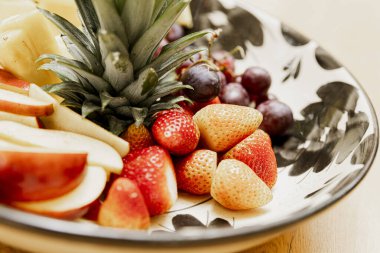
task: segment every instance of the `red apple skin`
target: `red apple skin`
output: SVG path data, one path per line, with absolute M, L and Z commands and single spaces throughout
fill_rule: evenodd
M 0 151 L 0 198 L 4 201 L 40 201 L 58 197 L 72 190 L 79 185 L 83 178 L 85 166 L 87 161 L 87 154 L 75 153 L 77 154 L 51 153 L 35 153 L 8 151 Z
M 40 106 L 34 105 L 30 105 L 12 102 L 0 99 L 0 110 L 3 111 L 16 114 L 27 116 L 37 116 L 39 117 L 44 116 L 48 116 L 54 113 L 54 108 L 53 104 L 43 105 L 38 105 Z
M 106 199 L 101 206 L 98 217 L 98 223 L 101 225 L 119 228 L 142 230 L 148 229 L 150 225 L 150 217 L 148 209 L 145 203 L 144 198 L 136 183 L 126 178 L 118 178 L 112 185 Z
M 80 208 L 66 211 L 64 212 L 60 212 L 46 211 L 47 212 L 40 211 L 35 211 L 35 212 L 30 210 L 24 209 L 25 211 L 34 213 L 54 218 L 68 220 L 74 220 L 80 218 L 85 215 L 88 211 L 89 210 L 89 206 L 85 206 Z M 23 208 L 17 207 L 18 208 L 22 210 L 23 210 Z
M 27 90 L 29 89 L 30 83 L 26 81 L 20 79 L 15 76 L 11 73 L 5 70 L 0 68 L 0 83 L 1 83 L 13 86 Z

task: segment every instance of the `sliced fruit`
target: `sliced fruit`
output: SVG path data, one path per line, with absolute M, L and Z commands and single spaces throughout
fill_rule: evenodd
M 149 147 L 149 146 L 153 146 L 153 140 L 151 134 L 147 128 L 147 127 L 142 124 L 139 125 L 135 123 L 130 125 L 127 129 L 121 136 L 121 138 L 128 142 L 130 145 L 130 149 L 133 153 L 133 151 Z
M 8 90 L 0 89 L 0 111 L 3 111 L 16 114 L 28 116 L 45 116 L 50 115 L 54 112 L 54 108 L 52 103 L 42 102 L 24 95 L 13 92 Z
M 32 1 L 24 0 L 17 0 L 19 1 L 11 0 L 1 0 L 0 3 L 0 11 L 1 9 L 0 16 L 0 20 L 1 20 L 17 15 L 27 13 L 31 11 L 35 10 L 35 6 Z
M 87 166 L 83 180 L 75 189 L 60 197 L 43 201 L 21 202 L 14 202 L 10 204 L 24 210 L 52 217 L 66 219 L 73 219 L 78 218 L 85 214 L 90 204 L 94 202 L 101 194 L 105 186 L 107 177 L 104 168 L 93 166 Z
M 13 86 L 26 90 L 29 88 L 30 83 L 26 81 L 19 79 L 9 72 L 5 70 L 0 68 L 0 83 L 6 84 L 12 86 Z
M 57 151 L 44 149 L 25 147 L 14 145 L 9 145 L 5 142 L 0 143 L 0 199 L 7 201 L 21 201 L 44 200 L 60 196 L 74 189 L 82 180 L 83 174 L 87 159 L 87 154 L 83 153 L 74 153 L 63 151 Z
M 198 144 L 200 136 L 199 130 L 193 119 L 189 114 L 177 109 L 172 109 L 164 112 L 159 115 L 156 120 L 152 127 L 152 133 L 154 138 L 160 145 L 168 150 L 171 154 L 178 155 L 183 155 L 187 154 L 191 152 L 195 149 Z
M 223 206 L 229 209 L 236 210 L 243 210 L 261 207 L 271 201 L 272 195 L 271 191 L 265 183 L 245 164 L 239 161 L 232 159 L 228 159 L 222 161 L 219 165 L 212 181 L 211 194 L 214 199 Z
M 1 83 L 0 84 L 0 89 L 5 90 L 11 91 L 19 94 L 25 95 L 29 96 L 28 95 L 29 92 L 27 90 L 23 89 L 20 88 L 12 85 Z
M 60 81 L 55 75 L 48 71 L 39 71 L 38 69 L 41 65 L 41 63 L 35 63 L 41 54 L 60 54 L 61 52 L 55 39 L 55 35 L 48 20 L 36 10 L 35 11 L 12 17 L 1 22 L 0 27 L 0 65 L 6 70 L 10 72 L 20 79 L 40 85 L 47 84 L 56 83 Z
M 161 214 L 167 211 L 173 205 L 177 198 L 177 187 L 174 169 L 170 155 L 162 148 L 158 146 L 153 146 L 130 153 L 123 159 L 124 163 L 124 168 L 121 176 L 128 178 L 136 182 L 143 195 L 150 214 L 152 216 Z
M 32 116 L 26 116 L 10 113 L 0 111 L 0 120 L 12 121 L 20 123 L 24 125 L 36 128 L 39 128 L 40 126 L 40 125 L 37 118 Z
M 123 167 L 123 164 L 120 155 L 110 146 L 98 140 L 85 136 L 69 132 L 54 130 L 32 128 L 15 122 L 5 121 L 0 121 L 0 139 L 4 139 L 17 144 L 48 148 L 53 149 L 51 150 L 58 149 L 69 150 L 88 153 L 88 163 L 91 165 L 99 166 L 103 167 L 111 172 L 120 173 Z
M 189 29 L 193 28 L 193 20 L 191 11 L 190 7 L 187 7 L 179 17 L 177 21 L 177 23 L 178 23 L 183 26 Z
M 217 165 L 217 153 L 209 150 L 197 150 L 175 163 L 176 174 L 177 184 L 179 189 L 189 193 L 197 195 L 201 195 L 210 193 L 212 178 L 216 169 Z
M 48 10 L 51 12 L 59 15 L 70 21 L 72 23 L 79 28 L 80 26 L 81 28 L 81 23 L 79 18 L 77 14 L 78 10 L 74 0 L 56 1 L 58 0 L 38 0 L 37 2 L 37 6 L 44 9 Z
M 242 106 L 223 104 L 214 104 L 206 107 L 197 112 L 194 116 L 194 120 L 200 130 L 202 143 L 208 148 L 214 151 L 219 152 L 226 151 L 254 132 L 259 126 L 262 120 L 262 116 L 260 112 L 252 108 Z
M 29 96 L 44 102 L 53 103 L 54 107 L 54 113 L 47 117 L 41 117 L 40 119 L 43 123 L 46 128 L 51 129 L 62 130 L 72 132 L 94 138 L 104 142 L 116 149 L 122 158 L 129 152 L 129 143 L 117 136 L 111 133 L 105 129 L 90 121 L 84 118 L 70 109 L 66 107 L 61 105 L 51 96 L 39 87 L 37 85 L 31 84 L 29 92 Z
M 242 141 L 234 147 L 223 156 L 223 159 L 236 159 L 246 164 L 267 184 L 269 188 L 272 188 L 276 182 L 277 178 L 277 164 L 274 152 L 271 145 L 271 140 L 268 134 L 263 131 L 258 129 L 251 135 Z
M 100 225 L 120 228 L 133 229 L 137 230 L 142 229 L 148 229 L 150 224 L 150 218 L 148 209 L 144 201 L 144 198 L 136 183 L 126 178 L 118 178 L 112 185 L 106 199 L 101 206 L 98 217 L 98 222 Z

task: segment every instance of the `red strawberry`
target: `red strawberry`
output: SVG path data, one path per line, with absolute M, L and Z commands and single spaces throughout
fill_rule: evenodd
M 154 139 L 163 147 L 167 149 L 171 154 L 178 155 L 184 155 L 194 151 L 199 141 L 200 135 L 199 130 L 197 126 L 190 115 L 182 111 L 174 109 L 175 110 L 170 110 L 160 114 L 156 120 L 152 127 L 152 131 Z
M 237 160 L 232 159 L 222 160 L 215 173 L 212 183 L 211 194 L 214 199 L 224 207 L 234 210 L 242 210 L 260 207 L 271 201 L 272 197 L 272 193 L 266 184 L 245 164 Z
M 153 140 L 151 135 L 148 129 L 143 124 L 139 125 L 135 123 L 130 125 L 127 129 L 121 136 L 124 140 L 128 141 L 130 145 L 130 150 L 131 152 L 137 150 L 145 148 L 151 146 L 153 146 Z
M 262 116 L 260 112 L 252 108 L 242 106 L 226 104 L 214 104 L 203 108 L 195 114 L 193 118 L 200 130 L 202 143 L 209 149 L 218 152 L 226 151 L 254 132 L 258 127 L 262 120 Z
M 119 178 L 113 183 L 106 199 L 101 206 L 98 215 L 98 221 L 101 225 L 121 228 L 134 229 L 147 229 L 150 224 L 150 216 L 142 194 L 135 182 L 132 181 L 126 178 Z
M 229 151 L 224 155 L 223 159 L 236 159 L 248 165 L 268 186 L 268 187 L 272 188 L 276 181 L 277 177 L 277 165 L 275 155 L 271 145 L 271 140 L 268 134 L 263 131 L 259 129 L 238 144 Z
M 153 146 L 136 151 L 129 154 L 123 159 L 124 163 L 124 167 L 121 176 L 128 178 L 136 182 L 143 195 L 151 216 L 158 215 L 164 213 L 173 205 L 177 198 L 177 187 L 173 165 L 170 155 L 162 148 L 158 146 Z
M 208 194 L 210 192 L 212 177 L 216 169 L 217 165 L 217 153 L 209 150 L 197 150 L 187 156 L 183 158 L 175 164 L 178 188 L 186 192 L 198 195 Z
M 219 97 L 216 97 L 210 101 L 206 102 L 195 102 L 192 104 L 185 102 L 181 102 L 180 106 L 181 106 L 184 111 L 188 113 L 192 116 L 197 112 L 203 108 L 209 105 L 214 104 L 221 104 Z

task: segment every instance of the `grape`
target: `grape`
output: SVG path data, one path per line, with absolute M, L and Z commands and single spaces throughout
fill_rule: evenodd
M 251 96 L 255 96 L 262 97 L 267 94 L 271 84 L 271 78 L 269 73 L 264 69 L 260 67 L 249 67 L 244 73 L 242 77 L 242 81 L 241 82 L 244 88 L 248 91 Z
M 171 28 L 168 33 L 166 37 L 166 39 L 170 42 L 172 42 L 181 38 L 185 35 L 185 33 L 184 28 L 180 25 L 176 23 L 171 27 Z
M 206 63 L 199 63 L 192 66 L 185 71 L 182 75 L 181 80 L 184 84 L 192 86 L 194 90 L 189 89 L 185 90 L 185 94 L 191 99 L 198 102 L 206 102 L 211 100 L 218 96 L 220 91 L 221 86 L 219 76 L 216 70 Z
M 249 106 L 250 102 L 249 94 L 248 93 L 241 84 L 237 83 L 231 83 L 223 87 L 223 88 L 220 94 L 220 98 L 222 102 L 228 104 L 232 104 L 244 106 Z
M 225 75 L 224 76 L 223 72 L 219 71 L 217 73 L 219 77 L 220 80 L 221 92 L 226 85 L 227 85 L 227 81 Z
M 277 100 L 269 100 L 262 103 L 256 109 L 263 114 L 263 121 L 260 127 L 262 130 L 266 131 L 269 135 L 274 136 L 280 136 L 286 133 L 287 129 L 290 128 L 293 123 L 293 115 L 291 110 L 289 106 Z

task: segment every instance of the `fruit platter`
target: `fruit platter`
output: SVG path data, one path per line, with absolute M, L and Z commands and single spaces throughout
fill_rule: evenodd
M 378 124 L 372 106 L 359 84 L 346 69 L 314 41 L 306 38 L 278 20 L 251 6 L 250 1 L 228 0 L 75 0 L 70 1 L 46 0 L 0 0 L 0 241 L 25 250 L 37 252 L 126 252 L 188 251 L 213 249 L 223 252 L 240 250 L 263 242 L 332 205 L 350 192 L 366 175 L 374 158 L 378 143 Z

